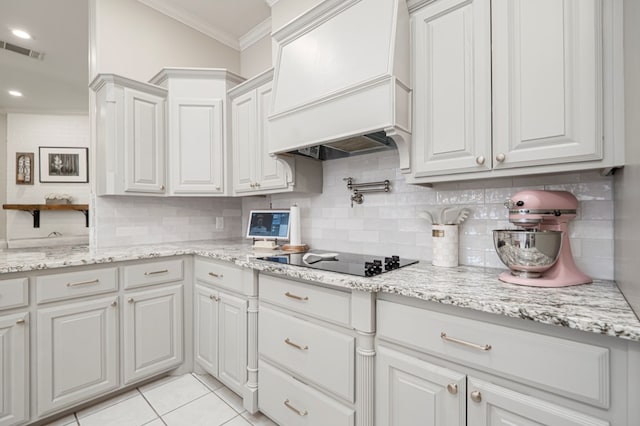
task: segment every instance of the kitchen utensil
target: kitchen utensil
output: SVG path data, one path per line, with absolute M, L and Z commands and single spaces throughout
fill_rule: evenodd
M 418 213 L 419 217 L 424 219 L 428 221 L 428 222 L 432 224 L 434 223 L 433 216 L 430 211 L 422 211 Z
M 331 252 L 333 253 L 306 253 L 302 259 L 304 263 L 311 264 L 318 262 L 327 260 L 336 261 L 339 254 Z
M 510 268 L 512 275 L 527 278 L 539 278 L 546 271 L 554 265 L 558 258 L 562 243 L 562 231 L 504 230 L 493 230 L 494 245 L 501 261 Z
M 544 287 L 560 287 L 591 283 L 592 279 L 580 271 L 574 262 L 567 230 L 569 220 L 576 217 L 578 202 L 575 196 L 568 192 L 562 191 L 526 190 L 517 193 L 504 203 L 509 210 L 509 221 L 522 229 L 494 230 L 494 244 L 499 257 L 512 271 L 503 272 L 498 278 L 502 281 L 515 284 Z
M 471 210 L 467 208 L 464 208 L 460 209 L 454 223 L 459 225 L 465 221 L 468 217 L 471 212 Z

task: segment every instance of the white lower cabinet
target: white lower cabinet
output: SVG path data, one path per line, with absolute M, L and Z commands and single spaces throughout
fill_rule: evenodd
M 247 380 L 247 300 L 216 289 L 196 284 L 195 291 L 195 354 L 196 360 L 205 371 L 218 378 L 238 393 L 242 393 L 242 388 Z
M 37 315 L 37 364 L 36 373 L 37 395 L 37 414 L 44 415 L 101 395 L 119 386 L 118 363 L 119 352 L 118 337 L 118 297 L 114 295 L 94 300 L 82 301 L 63 305 L 39 309 Z
M 259 381 L 261 389 L 260 396 L 260 408 L 280 425 L 287 426 L 353 426 L 355 422 L 355 411 L 337 402 L 311 387 L 265 362 L 260 359 L 259 364 Z
M 128 293 L 123 307 L 123 334 L 124 356 L 123 360 L 124 376 L 124 383 L 128 384 L 178 366 L 183 360 L 183 315 L 182 284 Z
M 373 327 L 373 293 L 339 290 L 261 274 L 259 278 L 260 288 L 259 296 L 260 322 L 258 331 L 260 410 L 280 425 L 373 425 L 373 378 L 374 374 Z
M 28 312 L 0 316 L 0 426 L 8 426 L 21 423 L 29 419 L 29 333 Z
M 527 395 L 469 376 L 468 381 L 467 426 L 503 426 L 507 425 L 528 426 L 544 425 L 555 426 L 610 426 L 609 422 Z
M 613 378 L 626 378 L 627 355 L 613 341 L 611 347 L 597 345 L 591 341 L 583 342 L 458 316 L 379 299 L 377 304 L 376 369 L 376 425 L 384 426 L 432 425 L 437 426 L 591 426 L 632 425 L 627 421 L 626 396 L 610 393 Z
M 386 347 L 379 347 L 377 351 L 376 370 L 376 421 L 378 425 L 429 426 L 464 426 L 466 422 L 466 376 L 459 372 L 444 368 Z

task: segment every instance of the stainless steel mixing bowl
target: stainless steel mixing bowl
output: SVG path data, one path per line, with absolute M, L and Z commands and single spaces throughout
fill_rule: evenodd
M 513 275 L 530 278 L 538 278 L 547 270 L 554 265 L 559 256 L 562 243 L 562 231 L 556 231 L 497 230 L 493 230 L 494 247 L 500 259 L 511 271 Z

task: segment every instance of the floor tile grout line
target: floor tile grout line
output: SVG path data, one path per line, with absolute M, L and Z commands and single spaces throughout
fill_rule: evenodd
M 160 416 L 164 423 L 166 424 L 162 418 L 162 416 L 166 416 L 167 415 L 196 401 L 204 397 L 213 392 L 209 391 L 209 392 L 198 397 L 190 401 L 171 410 L 167 412 Z
M 218 426 L 222 426 L 226 425 L 237 418 L 237 417 L 241 417 L 241 414 L 238 413 L 237 415 L 228 420 L 223 423 L 222 423 Z M 246 422 L 246 419 L 245 420 Z
M 148 400 L 144 394 L 140 389 L 139 387 L 136 387 L 136 389 L 140 394 L 144 400 L 150 407 L 153 411 L 158 417 L 162 423 L 166 426 L 167 425 L 163 418 Z M 153 421 L 156 419 L 152 420 Z
M 242 411 L 238 412 L 233 406 L 217 393 L 219 391 L 222 389 L 228 389 L 235 394 L 231 389 L 226 386 L 227 385 L 221 384 L 223 385 L 219 388 L 211 391 L 213 393 L 224 402 L 234 411 L 239 414 L 241 414 L 247 411 L 244 407 L 242 407 Z M 206 384 L 206 383 L 201 380 L 196 376 L 195 377 L 195 373 L 191 373 L 194 377 L 209 389 L 211 389 Z

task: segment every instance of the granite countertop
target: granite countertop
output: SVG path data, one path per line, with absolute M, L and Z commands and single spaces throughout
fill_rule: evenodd
M 462 266 L 454 268 L 442 268 L 423 262 L 374 277 L 367 278 L 258 260 L 254 258 L 265 253 L 255 252 L 246 240 L 235 239 L 159 244 L 93 250 L 85 246 L 11 250 L 0 250 L 0 274 L 50 269 L 71 266 L 88 265 L 180 255 L 197 255 L 232 262 L 240 266 L 302 280 L 362 291 L 391 293 L 474 310 L 617 337 L 640 342 L 640 322 L 613 281 L 594 280 L 594 284 L 552 289 L 519 286 L 501 282 L 497 279 L 500 269 L 496 269 Z

